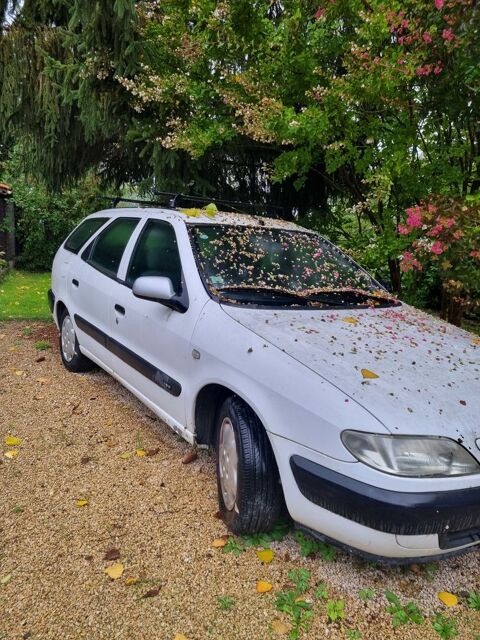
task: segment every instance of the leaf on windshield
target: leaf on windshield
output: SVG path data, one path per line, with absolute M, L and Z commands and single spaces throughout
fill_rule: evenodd
M 374 379 L 379 378 L 379 375 L 369 370 L 370 369 L 363 368 L 362 370 L 361 368 L 361 373 L 364 379 Z

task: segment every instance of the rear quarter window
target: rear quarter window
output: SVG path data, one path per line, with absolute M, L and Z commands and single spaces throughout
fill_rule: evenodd
M 95 232 L 107 222 L 110 218 L 92 218 L 84 221 L 73 231 L 64 243 L 64 248 L 73 253 L 77 254 L 83 245 L 92 237 Z

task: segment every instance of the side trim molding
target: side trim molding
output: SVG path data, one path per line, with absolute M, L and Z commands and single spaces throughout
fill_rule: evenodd
M 180 396 L 182 389 L 180 383 L 114 339 L 80 316 L 76 314 L 74 316 L 75 322 L 79 329 L 88 335 L 124 362 L 166 391 L 176 397 Z

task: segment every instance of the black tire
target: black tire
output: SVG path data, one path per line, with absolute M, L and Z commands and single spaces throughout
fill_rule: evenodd
M 73 322 L 66 308 L 61 315 L 59 323 L 60 329 L 59 342 L 60 352 L 63 364 L 68 371 L 76 373 L 81 373 L 90 371 L 95 368 L 96 365 L 89 359 L 80 352 L 78 340 L 74 328 Z M 66 323 L 71 323 L 73 334 L 74 348 L 73 355 L 70 356 L 65 350 L 62 338 L 67 325 Z
M 217 484 L 220 514 L 230 530 L 238 536 L 272 530 L 282 512 L 284 502 L 276 461 L 265 429 L 252 409 L 236 396 L 231 396 L 224 401 L 217 415 L 216 436 L 217 468 Z M 226 459 L 220 450 L 222 443 L 225 452 L 225 439 L 221 444 L 221 435 L 223 423 L 230 434 L 234 434 L 237 458 L 236 492 L 224 494 L 222 487 L 222 460 Z M 225 465 L 223 465 L 223 472 L 225 478 Z M 235 503 L 231 504 L 233 494 Z

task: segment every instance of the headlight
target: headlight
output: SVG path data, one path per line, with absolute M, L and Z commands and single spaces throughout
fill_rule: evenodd
M 347 449 L 360 461 L 380 471 L 400 476 L 421 477 L 466 475 L 480 472 L 480 465 L 470 453 L 455 441 L 441 437 L 417 437 L 375 434 L 350 430 L 342 432 L 342 440 Z

